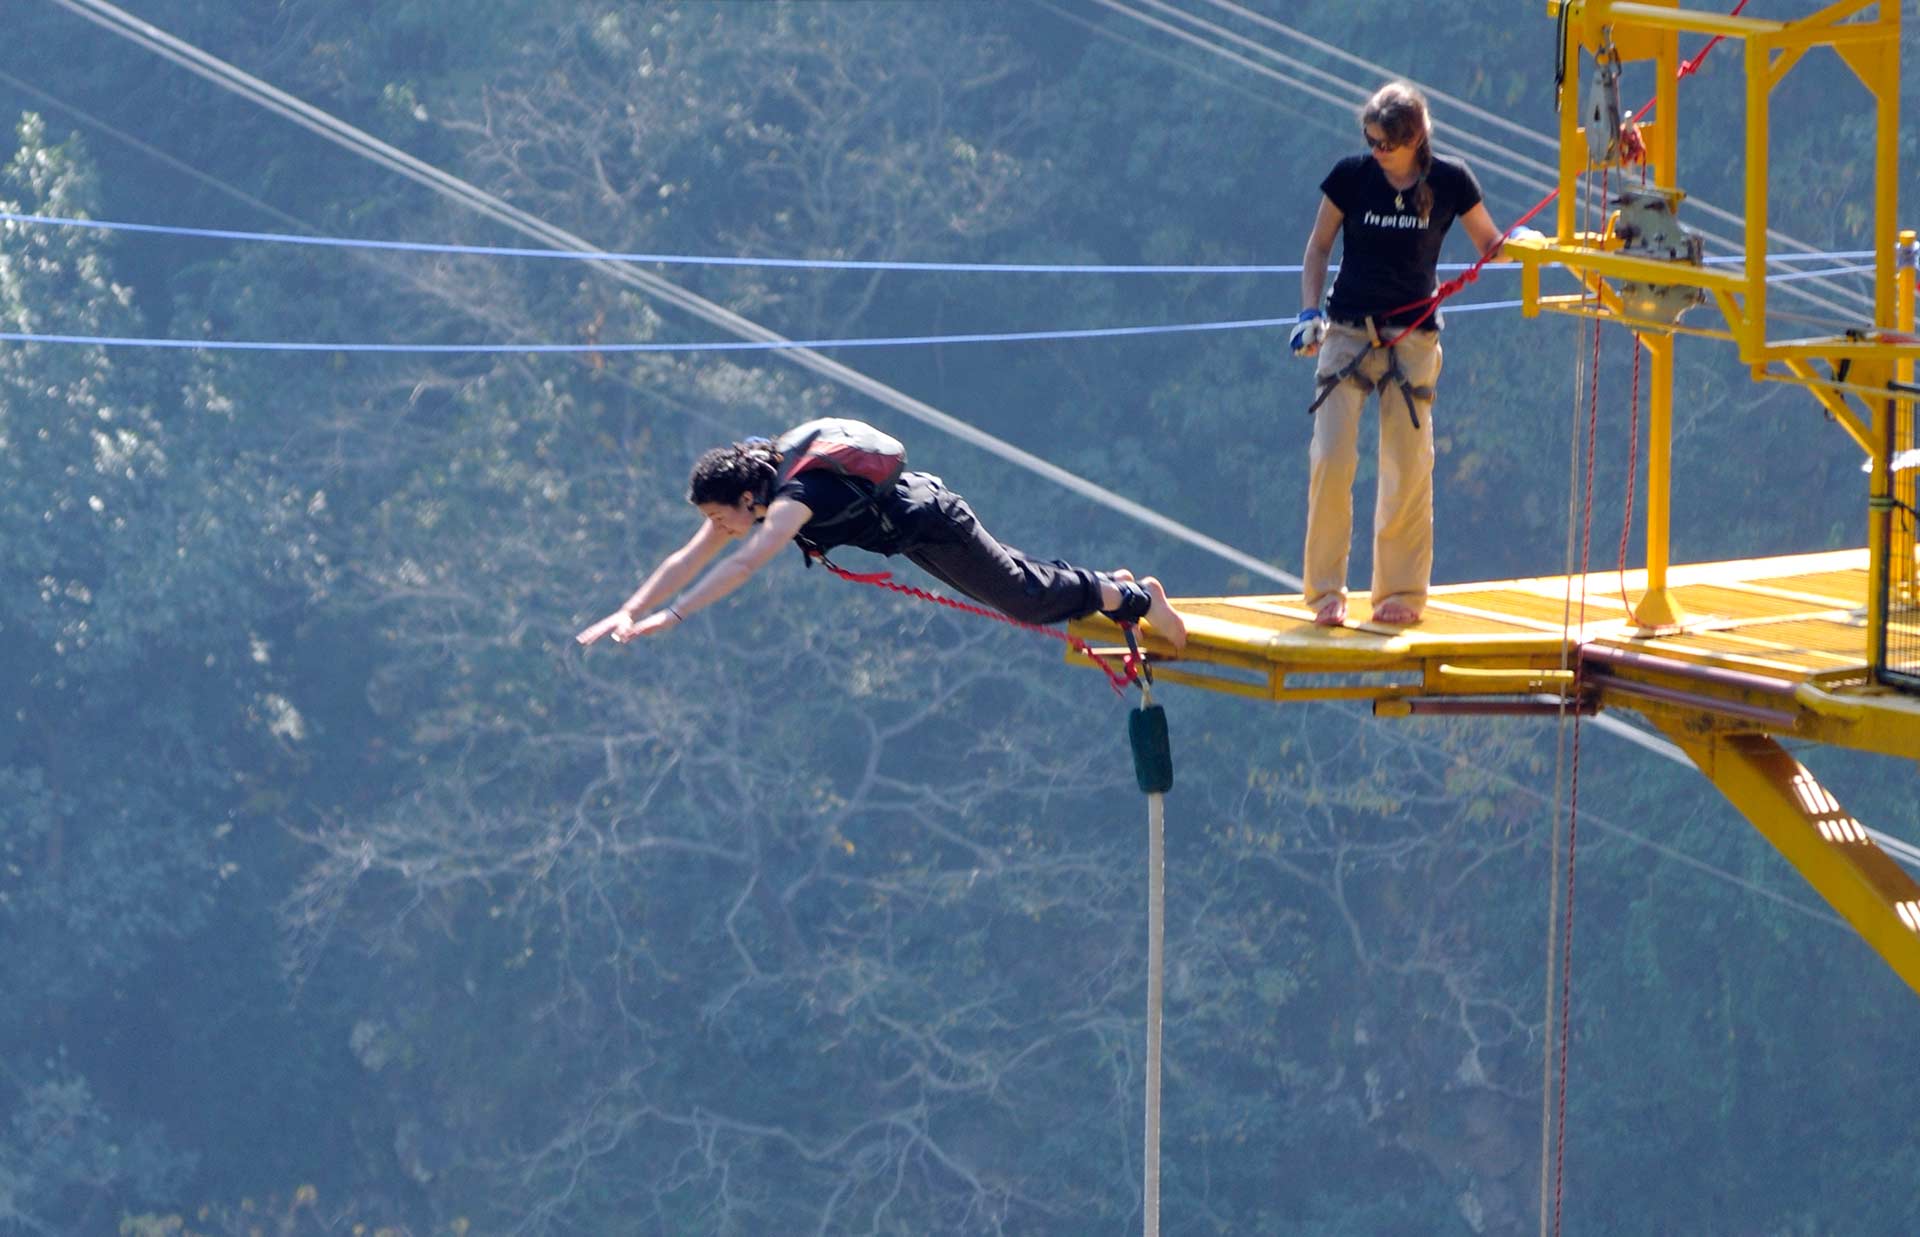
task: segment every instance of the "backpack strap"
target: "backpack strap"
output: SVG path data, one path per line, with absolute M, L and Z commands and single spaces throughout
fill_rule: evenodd
M 815 429 L 802 437 L 787 453 L 782 467 L 774 478 L 762 500 L 765 503 L 770 503 L 774 494 L 797 474 L 807 457 L 807 452 L 822 430 Z

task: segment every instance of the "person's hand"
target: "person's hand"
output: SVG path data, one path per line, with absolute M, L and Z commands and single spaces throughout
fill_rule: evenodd
M 1517 240 L 1525 242 L 1544 243 L 1547 239 L 1542 232 L 1531 227 L 1522 226 L 1514 228 L 1495 241 L 1488 258 L 1492 260 L 1501 255 L 1507 242 L 1511 240 Z
M 654 612 L 636 623 L 631 621 L 613 630 L 612 635 L 615 642 L 625 644 L 639 637 L 656 635 L 679 623 L 679 615 L 670 609 L 663 609 Z
M 592 645 L 603 637 L 612 634 L 616 642 L 623 642 L 636 625 L 631 616 L 624 610 L 619 610 L 579 632 L 576 637 L 577 642 L 583 646 Z
M 1317 354 L 1326 333 L 1327 325 L 1324 313 L 1318 307 L 1301 310 L 1290 336 L 1290 346 L 1294 356 L 1311 357 Z

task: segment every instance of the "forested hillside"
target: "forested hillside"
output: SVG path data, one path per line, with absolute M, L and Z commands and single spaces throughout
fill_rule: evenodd
M 686 471 L 702 448 L 833 414 L 879 424 L 1026 550 L 1161 576 L 1177 598 L 1279 587 L 767 352 L 615 352 L 612 345 L 731 337 L 586 262 L 229 241 L 0 222 L 0 331 L 74 336 L 443 345 L 599 344 L 604 352 L 281 352 L 0 342 L 0 1234 L 1108 1235 L 1140 1227 L 1146 851 L 1121 702 L 1045 640 L 777 561 L 734 597 L 657 640 L 582 650 L 571 639 L 697 527 Z M 1295 264 L 1330 166 L 1362 149 L 1353 95 L 1238 43 L 1230 60 L 1096 2 L 636 3 L 133 0 L 154 25 L 598 247 L 622 253 L 1030 264 Z M 1169 801 L 1163 1232 L 1308 1237 L 1535 1233 L 1540 1221 L 1549 861 L 1567 769 L 1550 721 L 1381 722 L 1339 703 L 1289 708 L 1167 687 L 1179 781 Z M 1704 780 L 1596 730 L 1583 739 L 1564 1204 L 1568 1233 L 1902 1234 L 1919 1230 L 1920 1005 Z M 533 242 L 44 0 L 12 0 L 0 21 L 0 209 L 15 214 L 502 247 Z M 831 349 L 844 365 L 1289 572 L 1300 568 L 1312 371 L 1274 327 L 1125 337 Z M 1466 304 L 1516 298 L 1516 277 L 1490 269 L 1448 317 L 1437 427 L 1438 580 L 1558 574 L 1567 567 L 1580 327 Z M 1293 275 L 1097 275 L 649 264 L 644 269 L 794 340 L 946 335 L 1289 318 L 1300 308 Z M 1683 340 L 1675 405 L 1675 561 L 1864 545 L 1860 455 L 1800 390 L 1753 384 L 1723 344 Z M 1537 3 L 1244 0 L 1251 10 L 1544 135 L 1554 132 L 1553 24 Z M 1871 244 L 1866 96 L 1832 58 L 1801 73 L 1776 110 L 1773 226 L 1821 251 Z M 1700 126 L 1680 162 L 1691 195 L 1739 205 L 1737 47 L 1686 84 Z M 1593 561 L 1611 568 L 1626 514 L 1631 343 L 1603 339 Z M 1914 837 L 1914 767 L 1804 753 L 1865 821 Z M 1364 91 L 1382 76 L 1215 4 L 1186 7 Z M 1437 131 L 1545 154 L 1465 108 L 1435 101 Z M 1492 216 L 1505 227 L 1546 189 L 1480 168 Z M 1364 529 L 1374 481 L 1369 429 L 1356 502 Z M 1753 0 L 1752 15 L 1802 16 L 1804 0 Z

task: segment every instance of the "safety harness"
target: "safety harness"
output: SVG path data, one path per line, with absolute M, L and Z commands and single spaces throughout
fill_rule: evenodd
M 1390 341 L 1383 341 L 1373 318 L 1369 316 L 1363 321 L 1371 340 L 1369 348 L 1359 353 L 1336 372 L 1318 379 L 1318 392 L 1307 411 L 1312 416 L 1342 382 L 1351 382 L 1360 388 L 1364 396 L 1385 387 L 1390 381 L 1398 386 L 1403 396 L 1413 428 L 1422 427 L 1417 401 L 1432 402 L 1434 391 L 1431 385 L 1415 386 L 1406 376 L 1398 361 L 1396 345 L 1406 332 Z M 1381 349 L 1386 351 L 1386 366 L 1378 380 L 1370 380 L 1360 372 L 1362 365 L 1373 352 Z

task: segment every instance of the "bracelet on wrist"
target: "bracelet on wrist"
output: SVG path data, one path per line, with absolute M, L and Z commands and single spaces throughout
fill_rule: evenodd
M 662 607 L 667 613 L 673 616 L 677 623 L 684 623 L 684 618 L 678 610 L 671 605 L 667 605 Z

